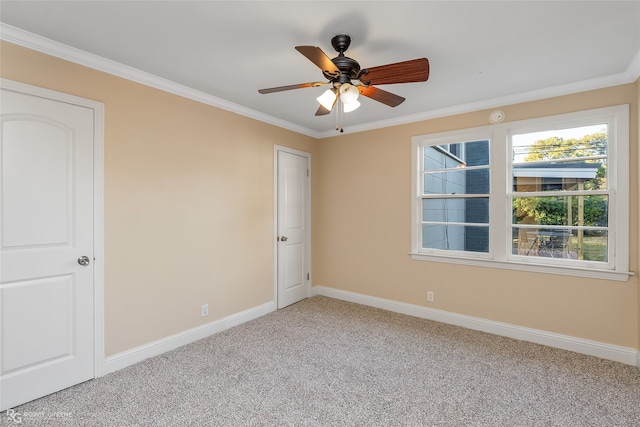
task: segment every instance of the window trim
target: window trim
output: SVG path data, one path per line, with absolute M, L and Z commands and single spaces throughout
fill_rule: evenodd
M 629 271 L 629 186 L 628 182 L 629 164 L 629 105 L 620 105 L 478 127 L 412 137 L 412 193 L 411 257 L 415 260 L 438 262 L 495 268 L 624 281 L 633 273 Z M 608 122 L 609 141 L 615 141 L 608 146 L 609 175 L 614 199 L 609 201 L 611 212 L 609 229 L 612 258 L 606 263 L 583 263 L 565 262 L 560 264 L 548 263 L 543 260 L 511 255 L 508 232 L 511 228 L 511 210 L 507 202 L 510 193 L 512 162 L 510 153 L 511 135 L 539 131 L 543 128 L 566 128 L 591 124 L 596 121 Z M 490 142 L 490 182 L 489 253 L 480 253 L 421 248 L 421 193 L 423 174 L 421 153 L 424 146 L 479 140 L 487 138 Z

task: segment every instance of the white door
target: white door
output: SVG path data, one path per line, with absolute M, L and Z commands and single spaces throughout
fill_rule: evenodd
M 94 120 L 93 109 L 2 88 L 1 97 L 1 200 L 0 341 L 0 410 L 4 410 L 92 378 L 94 373 L 93 178 Z
M 309 211 L 310 200 L 309 177 L 309 158 L 307 153 L 296 154 L 280 150 L 277 153 L 277 294 L 278 308 L 282 308 L 306 298 L 308 294 L 310 254 Z

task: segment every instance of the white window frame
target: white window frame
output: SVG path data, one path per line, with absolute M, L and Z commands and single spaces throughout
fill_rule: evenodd
M 412 200 L 411 259 L 498 268 L 624 281 L 633 273 L 628 272 L 629 264 L 629 109 L 628 105 L 614 106 L 544 117 L 434 134 L 416 136 L 412 138 Z M 609 257 L 607 263 L 593 263 L 581 261 L 518 256 L 511 253 L 511 207 L 510 197 L 512 182 L 511 135 L 554 129 L 561 129 L 601 123 L 608 123 L 608 187 L 612 189 L 609 193 Z M 422 227 L 422 194 L 424 182 L 422 165 L 423 147 L 486 139 L 490 140 L 489 253 L 482 253 L 421 248 Z
M 422 143 L 417 150 L 414 146 L 414 153 L 418 158 L 418 165 L 414 160 L 414 167 L 418 167 L 418 173 L 414 184 L 417 185 L 417 198 L 414 198 L 416 205 L 413 210 L 414 214 L 418 218 L 412 222 L 417 226 L 417 233 L 413 233 L 416 240 L 414 247 L 419 250 L 412 252 L 432 256 L 462 258 L 487 259 L 491 259 L 491 246 L 492 238 L 489 239 L 489 249 L 488 253 L 480 252 L 460 251 L 422 248 L 422 234 L 421 229 L 422 221 L 421 217 L 422 205 L 422 191 L 424 171 L 422 166 L 423 150 L 424 146 L 439 146 L 452 144 L 485 140 L 489 140 L 489 167 L 491 180 L 489 189 L 493 188 L 493 182 L 491 170 L 492 156 L 492 132 L 486 128 L 463 133 L 451 132 L 436 135 L 428 138 L 428 143 Z M 489 194 L 490 223 L 487 225 L 491 234 L 491 215 L 493 214 L 492 191 Z M 474 198 L 480 195 L 469 195 Z

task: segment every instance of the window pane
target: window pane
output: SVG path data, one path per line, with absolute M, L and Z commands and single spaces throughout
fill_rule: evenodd
M 464 164 L 462 161 L 452 157 L 448 151 L 440 146 L 426 146 L 424 149 L 424 161 L 423 165 L 425 170 L 443 169 L 447 169 L 460 167 Z
M 514 164 L 548 160 L 600 156 L 607 156 L 607 138 L 608 132 L 606 124 L 596 125 L 513 135 L 512 140 L 512 152 Z
M 608 233 L 603 230 L 573 230 L 546 228 L 537 229 L 514 227 L 512 243 L 512 254 L 517 255 L 536 257 L 559 258 L 601 262 L 608 262 Z
M 426 172 L 424 178 L 424 194 L 487 194 L 490 192 L 489 169 L 474 169 L 470 170 L 462 169 L 457 169 L 449 171 L 433 172 Z
M 422 227 L 422 248 L 431 249 L 482 252 L 488 252 L 489 244 L 489 232 L 488 227 L 458 225 L 430 224 L 424 224 Z
M 604 160 L 595 160 L 560 162 L 530 163 L 513 164 L 513 191 L 518 192 L 578 190 L 604 190 L 607 186 L 607 170 Z
M 489 166 L 489 141 L 487 140 L 480 141 L 469 142 L 463 143 L 464 156 L 463 160 L 465 161 L 467 166 Z
M 424 151 L 423 166 L 425 170 L 432 170 L 462 168 L 468 166 L 489 166 L 489 140 L 482 141 L 462 142 L 453 144 L 449 144 L 429 146 L 424 146 Z
M 422 222 L 448 222 L 471 223 L 480 223 L 485 224 L 489 222 L 489 199 L 485 197 L 483 198 L 451 198 L 445 199 L 441 198 L 435 199 L 423 199 L 422 205 Z
M 594 196 L 563 196 L 541 197 L 514 197 L 512 203 L 513 224 L 530 224 L 575 226 L 608 227 L 608 196 L 604 195 Z

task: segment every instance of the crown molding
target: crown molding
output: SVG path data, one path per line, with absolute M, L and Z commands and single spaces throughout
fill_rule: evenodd
M 625 72 L 621 73 L 547 88 L 483 100 L 477 102 L 458 105 L 441 109 L 431 110 L 416 114 L 399 117 L 381 121 L 365 123 L 360 125 L 349 126 L 343 134 L 353 133 L 412 123 L 427 120 L 472 112 L 545 99 L 625 84 L 634 83 L 640 76 L 640 50 Z M 330 130 L 319 133 L 319 138 L 338 136 L 335 131 Z
M 0 39 L 21 46 L 119 77 L 218 108 L 228 111 L 253 119 L 315 138 L 319 137 L 317 132 L 290 122 L 283 120 L 211 95 L 126 65 L 49 39 L 7 24 L 0 22 Z
M 228 101 L 103 57 L 78 49 L 0 22 L 0 39 L 18 45 L 142 84 L 253 119 L 317 139 L 332 137 L 411 123 L 448 116 L 538 100 L 635 82 L 640 76 L 640 50 L 636 55 L 625 72 L 563 85 L 483 100 L 477 102 L 448 107 L 390 119 L 350 126 L 341 135 L 332 130 L 319 132 Z
M 628 76 L 629 82 L 634 82 L 640 78 L 640 50 L 639 50 L 630 64 L 625 73 Z

